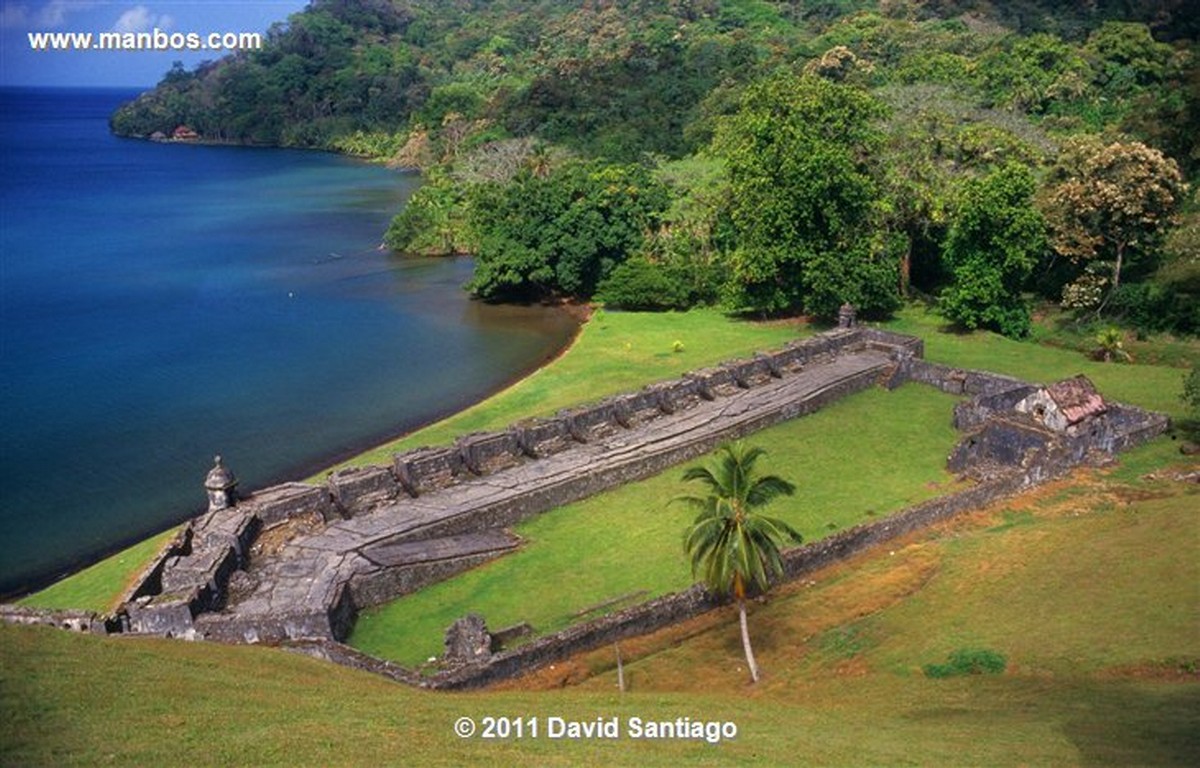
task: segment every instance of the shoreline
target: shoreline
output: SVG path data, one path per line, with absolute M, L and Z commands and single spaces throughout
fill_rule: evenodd
M 588 304 L 573 304 L 565 302 L 555 307 L 555 311 L 562 311 L 576 321 L 575 329 L 562 347 L 540 359 L 532 365 L 521 370 L 478 398 L 460 406 L 447 408 L 413 426 L 390 432 L 386 438 L 366 438 L 360 446 L 351 447 L 336 453 L 332 459 L 326 458 L 304 463 L 298 471 L 284 473 L 288 477 L 268 481 L 268 485 L 292 481 L 297 475 L 301 478 L 298 482 L 310 483 L 323 481 L 329 474 L 361 457 L 486 403 L 507 392 L 527 379 L 563 358 L 575 346 L 592 315 L 594 309 Z
M 479 397 L 461 405 L 441 410 L 411 426 L 398 427 L 380 436 L 368 437 L 335 452 L 307 461 L 269 477 L 264 481 L 263 488 L 287 482 L 313 483 L 322 481 L 331 473 L 360 457 L 496 398 L 565 356 L 576 344 L 593 313 L 592 305 L 563 302 L 552 309 L 565 313 L 575 321 L 574 331 L 562 346 L 506 379 Z M 69 565 L 53 574 L 31 579 L 27 583 L 0 595 L 0 602 L 16 602 L 86 570 L 134 546 L 184 524 L 205 511 L 201 504 L 175 517 L 166 526 L 124 538 L 77 559 Z M 197 488 L 203 483 L 203 472 L 197 472 Z

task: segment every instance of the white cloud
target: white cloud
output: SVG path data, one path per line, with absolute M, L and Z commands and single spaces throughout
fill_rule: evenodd
M 35 19 L 40 28 L 53 28 L 62 26 L 66 23 L 68 14 L 95 6 L 99 4 L 98 0 L 52 0 L 42 7 L 36 15 Z
M 131 32 L 145 32 L 155 28 L 167 30 L 172 26 L 174 21 L 172 17 L 166 14 L 155 14 L 147 6 L 139 5 L 124 11 L 112 27 L 113 31 L 122 33 Z
M 11 28 L 27 26 L 30 18 L 29 8 L 25 5 L 15 4 L 5 4 L 0 10 L 0 28 Z
M 3 3 L 0 9 L 0 28 L 14 28 L 21 27 L 30 30 L 42 30 L 60 27 L 66 24 L 69 14 L 99 5 L 101 0 L 50 0 L 35 11 L 28 3 Z

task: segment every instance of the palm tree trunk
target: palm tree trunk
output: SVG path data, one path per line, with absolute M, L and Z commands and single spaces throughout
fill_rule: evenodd
M 747 662 L 753 682 L 757 683 L 759 679 L 759 670 L 755 660 L 749 636 L 745 600 L 739 599 L 738 604 L 742 641 Z

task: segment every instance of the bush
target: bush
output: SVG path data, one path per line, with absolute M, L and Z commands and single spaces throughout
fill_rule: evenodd
M 1184 378 L 1181 399 L 1188 408 L 1193 417 L 1200 420 L 1200 367 L 1194 367 Z
M 1097 347 L 1093 354 L 1096 359 L 1105 362 L 1132 362 L 1132 357 L 1124 348 L 1123 339 L 1124 335 L 1120 329 L 1115 327 L 1109 327 L 1098 332 L 1094 337 Z
M 1147 283 L 1123 284 L 1114 294 L 1110 304 L 1113 313 L 1122 318 L 1126 323 L 1142 333 L 1167 332 L 1192 335 L 1200 334 L 1200 303 L 1195 296 L 1181 289 L 1175 284 Z
M 634 311 L 682 309 L 689 307 L 688 290 L 668 269 L 640 258 L 632 258 L 615 267 L 609 277 L 602 281 L 596 296 L 610 307 Z
M 927 677 L 937 679 L 966 675 L 995 674 L 1001 674 L 1006 669 L 1006 660 L 1004 656 L 994 651 L 983 649 L 958 649 L 950 654 L 948 662 L 944 664 L 929 664 L 922 669 Z

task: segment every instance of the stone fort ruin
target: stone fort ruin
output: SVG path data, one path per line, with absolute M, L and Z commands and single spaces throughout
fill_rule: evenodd
M 961 370 L 926 362 L 920 338 L 856 326 L 851 312 L 840 327 L 753 357 L 707 368 L 546 418 L 521 422 L 501 431 L 462 436 L 452 445 L 395 454 L 391 465 L 339 469 L 322 485 L 286 483 L 237 498 L 235 476 L 218 458 L 205 483 L 210 509 L 187 524 L 133 584 L 114 616 L 3 607 L 0 618 L 18 623 L 46 623 L 82 631 L 152 635 L 242 643 L 280 644 L 426 687 L 474 687 L 624 637 L 649 631 L 715 607 L 715 599 L 699 587 L 645 602 L 503 650 L 472 619 L 472 651 L 458 665 L 424 676 L 343 646 L 359 610 L 397 598 L 513 550 L 521 540 L 507 529 L 523 519 L 704 455 L 721 443 L 814 411 L 846 395 L 877 385 L 893 388 L 913 380 L 965 398 L 955 409 L 954 424 L 965 435 L 948 460 L 949 469 L 975 478 L 973 487 L 787 552 L 785 578 L 795 578 L 865 548 L 1034 485 L 1158 435 L 1170 425 L 1165 416 L 1105 400 L 1083 377 L 1045 387 L 986 372 Z

